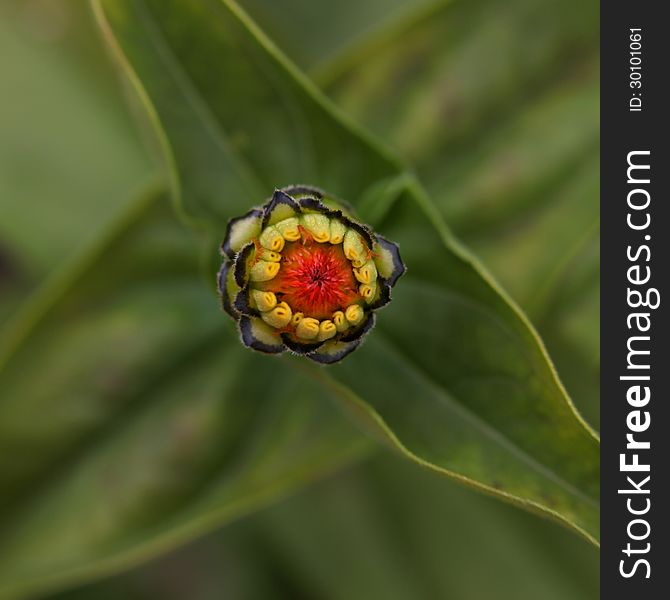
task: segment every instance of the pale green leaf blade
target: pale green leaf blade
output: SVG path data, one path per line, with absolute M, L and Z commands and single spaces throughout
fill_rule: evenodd
M 497 2 L 485 0 L 465 3 L 436 3 L 434 15 L 417 10 L 414 17 L 386 30 L 364 47 L 353 48 L 315 72 L 330 96 L 414 162 L 418 173 L 452 228 L 471 246 L 529 315 L 548 346 L 560 374 L 580 409 L 594 426 L 599 424 L 599 365 L 598 270 L 592 249 L 597 242 L 599 112 L 597 41 L 597 2 L 513 0 L 505 5 L 504 16 L 493 23 L 488 16 L 501 10 Z M 581 305 L 588 311 L 580 320 L 575 313 Z M 571 301 L 560 290 L 573 289 Z M 431 122 L 445 122 L 445 127 L 432 127 Z
M 399 284 L 393 306 L 379 316 L 381 332 L 339 368 L 322 372 L 349 384 L 343 393 L 359 392 L 364 402 L 357 407 L 386 432 L 390 440 L 418 461 L 502 497 L 557 518 L 593 539 L 598 529 L 598 442 L 567 398 L 538 339 L 525 318 L 490 279 L 474 259 L 453 240 L 420 187 L 368 136 L 349 124 L 287 60 L 235 3 L 214 1 L 195 4 L 105 1 L 98 12 L 108 40 L 115 46 L 146 101 L 179 179 L 182 206 L 211 230 L 223 232 L 223 222 L 268 195 L 272 188 L 298 181 L 319 185 L 365 208 L 363 215 L 400 244 L 411 274 Z M 394 356 L 394 348 L 385 341 L 393 335 L 410 356 Z M 447 370 L 439 360 L 441 351 L 458 358 Z M 395 181 L 398 198 L 382 193 L 389 181 Z M 456 409 L 444 410 L 444 396 L 453 396 Z M 202 56 L 217 56 L 216 64 L 208 63 Z M 459 420 L 450 419 L 458 411 L 467 416 Z M 413 372 L 427 372 L 427 382 Z M 471 369 L 459 369 L 467 358 Z M 497 379 L 510 380 L 505 386 L 497 385 Z M 500 469 L 500 460 L 507 460 L 507 469 Z
M 312 379 L 275 361 L 245 351 L 200 275 L 195 240 L 176 220 L 163 193 L 150 193 L 106 240 L 42 292 L 3 339 L 0 375 L 0 486 L 3 490 L 0 529 L 0 598 L 13 598 L 97 577 L 135 565 L 261 506 L 330 470 L 357 458 L 368 444 L 340 415 Z

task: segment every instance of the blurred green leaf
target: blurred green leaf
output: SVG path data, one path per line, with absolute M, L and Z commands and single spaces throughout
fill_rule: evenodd
M 12 258 L 23 292 L 34 287 L 53 270 L 98 236 L 106 224 L 118 217 L 153 167 L 146 153 L 142 151 L 137 132 L 125 106 L 118 85 L 113 85 L 112 69 L 102 61 L 104 55 L 99 46 L 83 43 L 73 50 L 70 37 L 78 20 L 92 19 L 83 3 L 39 2 L 32 0 L 0 2 L 0 71 L 3 77 L 0 129 L 0 247 Z M 74 51 L 97 66 L 87 67 L 71 59 Z M 0 322 L 5 297 L 0 273 Z
M 322 597 L 345 600 L 380 598 L 390 599 L 451 598 L 462 600 L 496 599 L 591 600 L 598 595 L 598 550 L 566 532 L 444 480 L 381 454 L 366 462 L 254 516 L 246 526 L 254 541 L 256 561 L 267 572 L 282 572 L 285 581 L 295 585 L 301 597 Z M 482 565 L 486 565 L 486 577 L 482 577 Z
M 383 137 L 407 159 L 420 166 L 420 173 L 436 171 L 447 177 L 459 176 L 457 168 L 444 169 L 445 160 L 454 161 L 469 154 L 474 140 L 512 114 L 523 113 L 530 100 L 569 69 L 572 63 L 592 54 L 597 47 L 598 2 L 573 0 L 512 0 L 502 3 L 496 0 L 476 0 L 465 2 L 435 2 L 434 11 L 427 14 L 418 7 L 415 17 L 363 48 L 353 47 L 350 52 L 315 71 L 315 77 L 347 112 L 354 115 Z
M 351 53 L 354 48 L 364 47 L 380 35 L 386 35 L 387 31 L 402 28 L 407 21 L 415 18 L 417 13 L 426 14 L 431 13 L 436 5 L 440 6 L 453 0 L 415 0 L 410 3 L 403 0 L 340 0 L 336 2 L 317 2 L 306 0 L 283 0 L 279 3 L 262 0 L 243 0 L 240 4 L 261 26 L 293 61 L 301 68 L 306 70 L 321 69 L 338 62 Z
M 0 527 L 0 598 L 14 598 L 123 569 L 167 550 L 262 505 L 323 473 L 359 456 L 368 444 L 334 408 L 312 378 L 245 350 L 200 277 L 195 239 L 178 224 L 162 192 L 152 192 L 95 248 L 48 285 L 23 312 L 5 336 L 0 351 L 0 487 L 3 491 Z
M 381 598 L 388 600 L 448 599 L 465 600 L 592 600 L 598 597 L 598 549 L 566 530 L 426 471 L 387 452 L 379 452 L 371 460 L 363 461 L 279 502 L 134 571 L 88 586 L 74 593 L 60 594 L 51 600 L 96 600 L 121 598 L 175 600 L 220 600 L 323 598 L 330 600 L 365 600 Z
M 420 186 L 391 155 L 339 114 L 233 1 L 208 0 L 197 4 L 111 1 L 95 4 L 105 36 L 117 52 L 158 130 L 184 212 L 220 238 L 227 219 L 266 198 L 273 188 L 297 182 L 313 183 L 359 206 L 362 217 L 400 244 L 410 272 L 398 287 L 395 301 L 380 317 L 379 329 L 356 355 L 335 368 L 315 370 L 319 377 L 336 390 L 373 430 L 420 464 L 530 509 L 555 518 L 594 540 L 598 534 L 598 442 L 568 400 L 536 335 L 525 318 L 468 253 L 453 238 Z
M 420 8 L 403 25 L 387 29 L 364 47 L 355 47 L 315 71 L 316 79 L 324 83 L 328 94 L 412 161 L 448 223 L 474 250 L 530 316 L 548 347 L 562 378 L 589 422 L 598 426 L 599 379 L 598 259 L 592 248 L 597 245 L 599 114 L 597 49 L 598 3 L 575 0 L 512 0 L 503 5 L 494 0 L 477 0 L 465 3 L 436 2 L 434 13 L 427 14 Z M 570 299 L 560 290 L 574 290 Z M 269 15 L 258 13 L 265 23 Z

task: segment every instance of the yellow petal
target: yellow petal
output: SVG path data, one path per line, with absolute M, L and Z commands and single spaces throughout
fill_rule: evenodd
M 344 235 L 343 244 L 343 248 L 346 258 L 354 263 L 354 267 L 361 267 L 366 261 L 366 247 L 360 235 L 354 229 L 348 229 Z
M 261 318 L 267 323 L 273 327 L 281 329 L 287 326 L 291 320 L 292 316 L 292 310 L 286 302 L 280 302 L 275 308 L 268 312 L 261 313 Z
M 303 225 L 312 235 L 315 241 L 322 243 L 329 241 L 330 237 L 330 221 L 327 216 L 319 213 L 309 213 L 303 215 L 302 218 Z
M 319 333 L 319 320 L 309 317 L 303 317 L 299 322 L 296 328 L 296 336 L 308 340 L 315 339 Z
M 284 239 L 288 241 L 295 241 L 299 240 L 301 236 L 298 225 L 299 225 L 299 220 L 295 217 L 282 220 L 275 225 L 276 230 L 280 232 Z
M 343 242 L 345 234 L 347 230 L 346 225 L 339 220 L 335 218 L 330 221 L 330 244 L 340 244 Z
M 264 312 L 272 310 L 277 304 L 277 299 L 274 293 L 267 291 L 256 290 L 252 290 L 251 292 L 253 300 L 255 304 L 259 311 Z
M 283 236 L 275 226 L 267 226 L 262 232 L 259 239 L 262 246 L 267 249 L 279 253 L 283 249 L 285 241 Z
M 274 278 L 280 270 L 280 263 L 276 262 L 269 262 L 261 260 L 251 267 L 249 274 L 251 281 L 258 282 L 268 281 Z
M 339 332 L 345 331 L 349 326 L 349 324 L 345 316 L 344 312 L 340 311 L 333 312 L 332 320 L 336 327 Z
M 373 261 L 369 260 L 361 267 L 357 269 L 355 268 L 353 271 L 356 278 L 360 283 L 366 284 L 370 284 L 377 279 L 377 270 L 375 265 Z
M 282 256 L 278 253 L 273 251 L 262 248 L 262 253 L 261 258 L 266 261 L 273 262 L 277 262 L 281 261 Z
M 349 306 L 345 311 L 345 316 L 347 321 L 353 326 L 357 325 L 362 321 L 364 316 L 364 312 L 360 305 L 355 304 Z
M 325 320 L 320 323 L 317 338 L 318 341 L 324 341 L 333 337 L 337 334 L 337 328 L 334 323 L 330 320 Z
M 373 300 L 376 293 L 377 286 L 375 281 L 370 284 L 361 284 L 359 287 L 359 293 L 369 304 Z

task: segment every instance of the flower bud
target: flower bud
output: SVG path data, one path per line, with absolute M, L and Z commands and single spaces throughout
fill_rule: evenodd
M 230 221 L 221 248 L 224 260 L 217 280 L 224 309 L 237 321 L 243 343 L 254 350 L 274 354 L 289 350 L 323 364 L 337 362 L 355 350 L 375 324 L 375 311 L 390 301 L 390 290 L 405 270 L 397 245 L 376 234 L 341 210 L 337 201 L 317 189 L 306 186 L 293 186 L 275 191 L 266 204 Z

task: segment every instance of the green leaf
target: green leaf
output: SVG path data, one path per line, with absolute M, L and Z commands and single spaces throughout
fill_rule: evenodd
M 216 236 L 222 236 L 226 219 L 265 199 L 275 187 L 300 182 L 315 184 L 364 208 L 362 216 L 400 245 L 410 273 L 397 287 L 395 302 L 379 316 L 379 329 L 356 355 L 334 369 L 316 370 L 317 375 L 340 393 L 364 420 L 399 450 L 425 466 L 537 512 L 556 518 L 594 541 L 598 534 L 598 441 L 568 400 L 535 332 L 524 317 L 473 258 L 453 238 L 420 186 L 386 150 L 342 116 L 274 45 L 232 0 L 212 0 L 186 5 L 176 2 L 111 0 L 95 4 L 104 33 L 143 98 L 164 145 L 183 210 Z
M 307 70 L 326 68 L 351 51 L 352 47 L 368 44 L 370 39 L 374 39 L 388 30 L 403 26 L 407 19 L 412 19 L 417 12 L 425 13 L 433 11 L 435 4 L 444 4 L 445 0 L 415 0 L 410 3 L 400 0 L 367 0 L 363 4 L 357 0 L 340 0 L 336 3 L 328 2 L 305 2 L 301 0 L 284 0 L 280 3 L 273 3 L 262 0 L 245 0 L 239 4 L 245 9 L 300 68 Z
M 295 582 L 298 591 L 311 590 L 311 596 L 353 600 L 372 598 L 399 599 L 433 598 L 517 600 L 543 599 L 562 600 L 592 599 L 598 596 L 598 550 L 566 532 L 499 503 L 387 456 L 379 454 L 374 459 L 318 484 L 309 490 L 256 515 L 245 525 L 251 539 L 259 539 L 250 549 L 250 561 L 260 570 L 271 573 L 281 570 L 283 581 Z M 220 544 L 225 545 L 229 536 L 221 536 Z M 482 565 L 486 566 L 486 577 L 481 577 Z M 318 513 L 309 509 L 319 505 Z M 320 553 L 312 551 L 318 545 Z
M 228 598 L 261 598 L 268 600 L 292 598 L 328 598 L 334 600 L 414 600 L 421 598 L 520 600 L 592 600 L 598 597 L 598 549 L 564 529 L 435 475 L 385 451 L 316 483 L 309 488 L 134 571 L 49 599 L 54 600 L 97 600 L 159 596 L 178 600 L 187 589 L 189 598 L 206 598 L 225 589 Z M 166 585 L 178 571 L 179 586 Z
M 119 87 L 113 85 L 113 70 L 103 62 L 104 54 L 94 40 L 72 42 L 76 22 L 90 17 L 83 3 L 59 3 L 34 12 L 22 2 L 3 2 L 0 8 L 0 70 L 3 74 L 3 106 L 0 116 L 1 141 L 0 156 L 0 244 L 13 257 L 21 277 L 21 290 L 32 288 L 50 272 L 72 256 L 84 243 L 90 243 L 107 223 L 116 218 L 153 166 L 139 144 L 139 138 L 122 100 Z M 6 300 L 0 273 L 0 304 Z M 76 53 L 82 60 L 74 62 L 71 55 Z
M 331 97 L 411 159 L 450 226 L 474 249 L 514 298 L 525 308 L 548 346 L 560 374 L 589 423 L 599 424 L 599 339 L 597 254 L 593 253 L 599 207 L 598 120 L 597 3 L 515 0 L 506 3 L 503 21 L 487 19 L 487 14 L 501 10 L 497 2 L 485 0 L 463 3 L 437 3 L 434 15 L 418 10 L 411 20 L 382 32 L 365 47 L 352 49 L 315 72 Z M 437 118 L 451 126 L 432 127 Z M 582 319 L 576 317 L 580 306 L 584 307 Z M 572 288 L 572 298 L 560 292 Z
M 473 140 L 488 132 L 509 114 L 522 112 L 542 89 L 565 73 L 572 63 L 592 55 L 597 47 L 598 3 L 575 0 L 511 0 L 502 4 L 496 0 L 474 0 L 470 2 L 443 2 L 435 2 L 435 10 L 429 14 L 417 8 L 415 18 L 406 20 L 405 27 L 397 27 L 363 48 L 356 48 L 315 72 L 315 76 L 337 103 L 382 136 L 405 157 L 421 167 L 421 172 L 429 167 L 453 178 L 457 171 L 443 168 L 446 153 L 450 161 L 469 153 Z
M 195 239 L 177 223 L 163 192 L 150 192 L 111 234 L 41 292 L 5 335 L 0 353 L 0 486 L 3 490 L 0 533 L 0 598 L 10 598 L 67 585 L 132 566 L 263 505 L 322 474 L 356 458 L 369 445 L 336 411 L 313 380 L 281 363 L 247 352 L 200 277 Z

